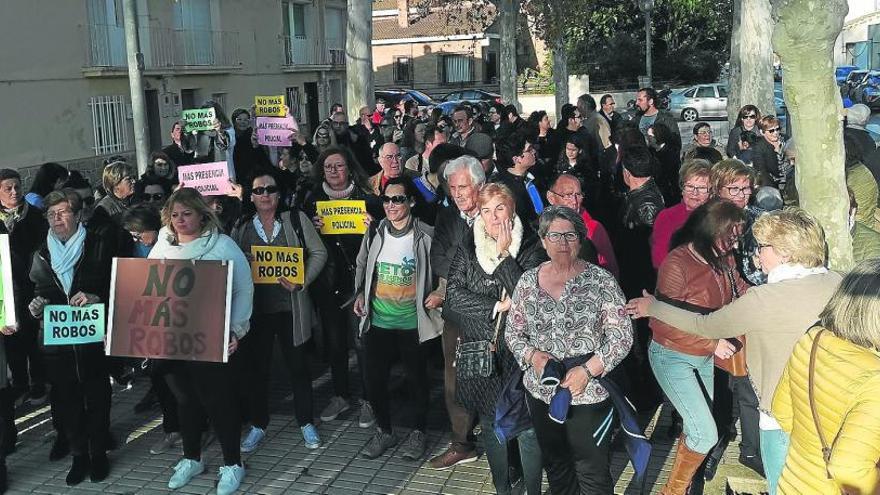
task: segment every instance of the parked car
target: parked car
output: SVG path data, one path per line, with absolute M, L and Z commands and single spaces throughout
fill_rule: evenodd
M 438 104 L 434 99 L 421 91 L 409 89 L 392 89 L 388 90 L 381 90 L 375 91 L 375 99 L 381 98 L 386 101 L 386 106 L 390 108 L 396 106 L 402 101 L 415 100 L 418 105 L 420 110 L 428 109 Z
M 449 93 L 440 99 L 444 102 L 450 102 L 454 101 L 458 102 L 465 101 L 473 103 L 481 101 L 488 101 L 492 103 L 501 103 L 502 99 L 501 95 L 483 90 L 475 89 L 470 89 L 466 90 L 460 90 Z
M 703 84 L 690 87 L 680 92 L 669 94 L 669 110 L 683 120 L 689 122 L 695 121 L 704 118 L 727 118 L 727 103 L 728 89 L 726 85 L 715 83 L 711 84 Z
M 859 87 L 857 92 L 859 97 L 858 102 L 862 103 L 873 109 L 880 107 L 880 71 L 871 71 L 865 78 Z
M 850 72 L 847 76 L 840 88 L 842 98 L 843 97 L 855 101 L 853 97 L 853 93 L 855 89 L 862 81 L 869 71 L 858 69 Z
M 859 67 L 854 65 L 843 65 L 835 68 L 835 78 L 839 87 L 846 81 L 847 77 L 851 72 L 855 70 L 859 70 Z

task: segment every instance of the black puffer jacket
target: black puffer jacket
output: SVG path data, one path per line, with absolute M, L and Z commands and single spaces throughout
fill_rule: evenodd
M 76 266 L 70 296 L 80 291 L 98 296 L 102 304 L 109 304 L 110 283 L 113 257 L 119 254 L 115 236 L 99 234 L 88 229 L 82 255 Z M 80 382 L 90 378 L 99 377 L 107 372 L 103 343 L 55 346 L 43 346 L 50 380 L 54 382 L 75 380 Z M 48 299 L 50 304 L 68 304 L 69 298 L 64 292 L 61 284 L 51 267 L 51 258 L 46 241 L 34 255 L 29 278 L 34 284 L 34 297 L 39 296 Z M 40 344 L 44 345 L 40 336 Z
M 502 287 L 510 296 L 523 273 L 547 260 L 547 256 L 535 232 L 525 225 L 519 250 L 515 257 L 506 257 L 495 269 L 490 276 L 478 262 L 473 228 L 464 238 L 450 268 L 443 317 L 461 330 L 461 341 L 466 342 L 492 339 L 495 331 L 492 313 L 495 304 L 500 298 Z M 468 410 L 494 418 L 495 405 L 506 378 L 517 365 L 505 342 L 503 324 L 497 342 L 497 369 L 499 373 L 490 378 L 457 379 L 456 398 Z M 474 228 L 482 228 L 481 223 L 477 221 Z

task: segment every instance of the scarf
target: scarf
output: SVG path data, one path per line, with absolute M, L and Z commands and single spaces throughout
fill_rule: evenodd
M 351 196 L 356 185 L 352 182 L 344 190 L 340 191 L 336 191 L 330 188 L 330 187 L 326 182 L 322 182 L 322 186 L 323 190 L 330 200 L 338 200 L 345 199 Z
M 6 228 L 7 232 L 11 233 L 16 223 L 24 217 L 26 216 L 28 209 L 28 202 L 23 202 L 21 206 L 10 209 L 6 209 L 0 208 L 0 221 L 2 221 Z
M 266 233 L 258 215 L 254 215 L 252 222 L 259 237 L 267 244 L 271 244 L 274 240 L 279 234 L 281 229 L 281 222 L 276 219 L 273 222 L 273 231 L 271 237 L 267 237 Z
M 51 259 L 51 266 L 61 283 L 66 295 L 70 296 L 74 274 L 74 270 L 83 253 L 84 242 L 86 237 L 86 230 L 80 222 L 77 231 L 64 243 L 54 235 L 50 229 L 47 239 L 47 243 Z
M 785 280 L 798 279 L 811 275 L 827 273 L 828 269 L 822 266 L 813 268 L 807 268 L 800 264 L 794 264 L 784 263 L 776 267 L 768 273 L 768 283 L 773 283 L 780 282 Z
M 477 216 L 473 226 L 476 255 L 478 262 L 483 270 L 489 275 L 493 274 L 496 268 L 501 264 L 503 260 L 498 259 L 497 245 L 495 240 L 486 231 L 485 225 L 481 217 Z M 518 254 L 520 249 L 523 235 L 523 226 L 518 216 L 514 216 L 514 225 L 511 233 L 512 241 L 508 250 L 511 257 L 515 258 Z

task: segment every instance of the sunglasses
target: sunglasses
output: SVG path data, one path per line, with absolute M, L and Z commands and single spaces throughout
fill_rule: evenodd
M 392 196 L 382 195 L 381 198 L 383 204 L 393 203 L 392 204 L 400 205 L 404 204 L 408 202 L 408 197 L 404 195 L 398 195 Z
M 148 201 L 160 201 L 164 199 L 165 195 L 162 193 L 155 193 L 151 194 L 144 194 L 144 199 Z
M 750 114 L 746 115 L 744 115 L 743 114 L 742 119 L 756 119 L 756 114 Z
M 279 192 L 279 187 L 272 185 L 268 186 L 262 187 L 256 187 L 252 189 L 252 194 L 259 196 L 265 195 L 269 195 Z
M 780 131 L 780 128 L 778 127 L 774 128 L 768 129 L 764 132 L 771 133 L 776 133 Z

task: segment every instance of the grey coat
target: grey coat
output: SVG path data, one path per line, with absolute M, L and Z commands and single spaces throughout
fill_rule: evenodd
M 419 342 L 425 342 L 440 335 L 442 331 L 443 323 L 439 311 L 425 308 L 424 301 L 432 289 L 433 277 L 429 255 L 431 247 L 434 228 L 413 217 L 414 241 L 414 251 L 416 262 L 416 302 L 419 338 Z M 365 302 L 364 309 L 366 313 L 360 323 L 360 336 L 369 331 L 371 318 L 370 311 L 374 288 L 375 267 L 386 233 L 387 218 L 379 222 L 374 235 L 368 234 L 364 236 L 357 259 L 355 287 L 355 295 L 365 295 Z
M 315 321 L 315 310 L 307 288 L 320 274 L 326 262 L 328 256 L 327 251 L 320 237 L 316 231 L 310 219 L 302 212 L 296 212 L 299 216 L 305 243 L 299 238 L 292 224 L 290 211 L 281 212 L 282 230 L 284 234 L 286 247 L 304 247 L 305 263 L 305 286 L 300 290 L 290 293 L 290 301 L 293 315 L 292 322 L 293 342 L 294 346 L 299 346 L 308 341 L 312 335 L 312 328 Z M 236 242 L 244 253 L 250 253 L 251 245 L 247 240 L 252 235 L 244 235 L 248 233 L 257 236 L 252 222 L 249 218 L 234 229 L 231 236 Z

